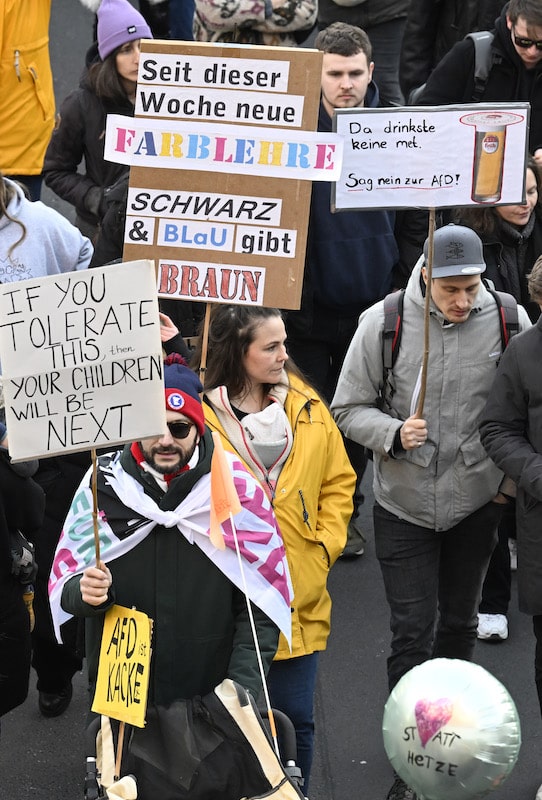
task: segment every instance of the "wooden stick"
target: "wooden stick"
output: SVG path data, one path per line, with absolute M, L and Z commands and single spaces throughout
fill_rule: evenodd
M 428 252 L 426 264 L 426 287 L 424 311 L 424 346 L 421 375 L 420 393 L 416 410 L 416 416 L 422 419 L 426 393 L 427 381 L 427 374 L 429 351 L 429 334 L 431 291 L 434 243 L 435 220 L 435 209 L 431 207 L 429 215 L 428 248 Z
M 280 760 L 280 752 L 278 744 L 278 738 L 273 711 L 271 705 L 267 682 L 254 618 L 246 581 L 245 573 L 239 545 L 238 537 L 232 513 L 230 511 L 229 515 L 238 563 L 241 576 L 251 630 L 261 679 L 266 708 L 268 715 L 271 736 L 274 748 L 277 756 Z
M 206 369 L 206 365 L 208 348 L 208 341 L 211 307 L 211 303 L 207 303 L 206 305 L 202 337 L 201 356 L 199 368 L 199 376 L 203 385 L 204 382 L 204 374 Z
M 125 729 L 125 722 L 121 721 L 119 725 L 119 733 L 118 737 L 116 757 L 115 766 L 115 771 L 114 780 L 117 781 L 121 778 L 121 766 L 123 746 Z
M 100 552 L 100 546 L 98 520 L 97 486 L 97 457 L 95 448 L 92 448 L 91 452 L 92 462 L 92 485 L 93 507 L 92 515 L 96 558 L 96 566 L 99 567 L 101 555 Z

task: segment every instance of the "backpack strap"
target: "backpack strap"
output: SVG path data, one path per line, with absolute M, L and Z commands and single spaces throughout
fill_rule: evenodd
M 478 31 L 469 33 L 464 37 L 473 40 L 474 50 L 474 88 L 472 101 L 478 103 L 481 99 L 484 92 L 488 77 L 494 62 L 494 58 L 491 45 L 494 39 L 494 34 L 489 31 Z
M 486 285 L 486 288 L 493 297 L 496 303 L 499 314 L 499 320 L 501 328 L 501 337 L 502 351 L 504 352 L 508 343 L 512 337 L 519 333 L 519 324 L 518 305 L 516 299 L 512 295 L 507 292 L 500 292 Z
M 384 326 L 382 344 L 382 348 L 385 377 L 388 371 L 391 370 L 395 363 L 401 339 L 402 325 L 402 319 L 405 289 L 390 293 L 384 299 Z
M 380 398 L 380 407 L 383 407 L 386 397 L 388 386 L 388 375 L 396 361 L 401 341 L 405 289 L 390 293 L 384 299 L 384 327 L 382 339 L 383 377 L 383 387 Z M 485 287 L 495 299 L 499 315 L 502 351 L 506 348 L 511 338 L 519 332 L 519 319 L 517 302 L 511 294 L 495 290 L 484 280 Z
M 403 289 L 384 296 L 384 326 L 382 338 L 383 381 L 376 405 L 382 410 L 391 398 L 393 391 L 388 382 L 388 376 L 395 363 L 401 339 L 403 306 L 405 290 Z

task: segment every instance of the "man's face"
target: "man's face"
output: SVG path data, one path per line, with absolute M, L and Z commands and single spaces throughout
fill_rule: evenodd
M 327 113 L 332 116 L 334 108 L 352 108 L 363 107 L 368 86 L 371 80 L 374 66 L 373 62 L 368 63 L 366 55 L 362 52 L 347 57 L 331 53 L 324 53 L 322 70 L 321 89 L 322 102 Z
M 165 433 L 158 437 L 148 437 L 140 441 L 141 448 L 148 464 L 161 474 L 171 474 L 176 472 L 189 462 L 199 441 L 199 436 L 196 426 L 190 419 L 179 413 L 166 410 L 166 417 L 168 427 L 171 423 L 172 428 L 167 427 Z M 190 426 L 188 434 L 185 438 L 181 437 L 187 430 L 186 426 Z
M 434 303 L 448 321 L 456 324 L 464 322 L 468 319 L 475 299 L 481 284 L 481 275 L 477 274 L 472 276 L 456 276 L 432 279 L 431 296 Z M 427 273 L 423 267 L 422 272 L 423 279 L 427 284 Z
M 534 43 L 542 41 L 542 27 L 534 26 L 528 26 L 526 20 L 520 15 L 514 24 L 507 15 L 507 26 L 511 33 L 512 42 L 526 69 L 532 69 L 542 60 L 542 50 L 537 49 Z M 531 47 L 523 47 L 519 44 L 523 39 L 525 44 L 532 41 Z

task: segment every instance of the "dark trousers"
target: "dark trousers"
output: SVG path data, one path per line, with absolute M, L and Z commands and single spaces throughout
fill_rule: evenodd
M 477 636 L 477 615 L 483 581 L 496 540 L 496 532 L 502 508 L 491 501 L 447 531 L 439 532 L 401 520 L 377 504 L 374 508 L 375 546 L 381 569 L 388 603 L 390 607 L 390 625 L 392 633 L 391 654 L 388 660 L 388 680 L 390 690 L 413 667 L 433 657 L 444 657 L 471 660 Z
M 498 531 L 498 541 L 491 558 L 482 591 L 482 597 L 479 609 L 480 613 L 507 615 L 511 596 L 511 580 L 510 555 L 508 540 L 516 537 L 515 514 L 515 503 L 503 506 L 503 513 Z
M 539 702 L 541 713 L 542 715 L 542 615 L 535 615 L 533 618 L 533 628 L 536 640 L 535 657 L 535 681 Z

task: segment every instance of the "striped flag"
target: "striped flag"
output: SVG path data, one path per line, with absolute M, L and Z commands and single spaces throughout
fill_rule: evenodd
M 214 430 L 212 434 L 214 449 L 211 462 L 211 483 L 210 524 L 210 540 L 218 548 L 222 550 L 226 547 L 222 530 L 221 524 L 230 518 L 230 513 L 233 517 L 241 511 L 241 505 L 226 458 L 220 435 Z

